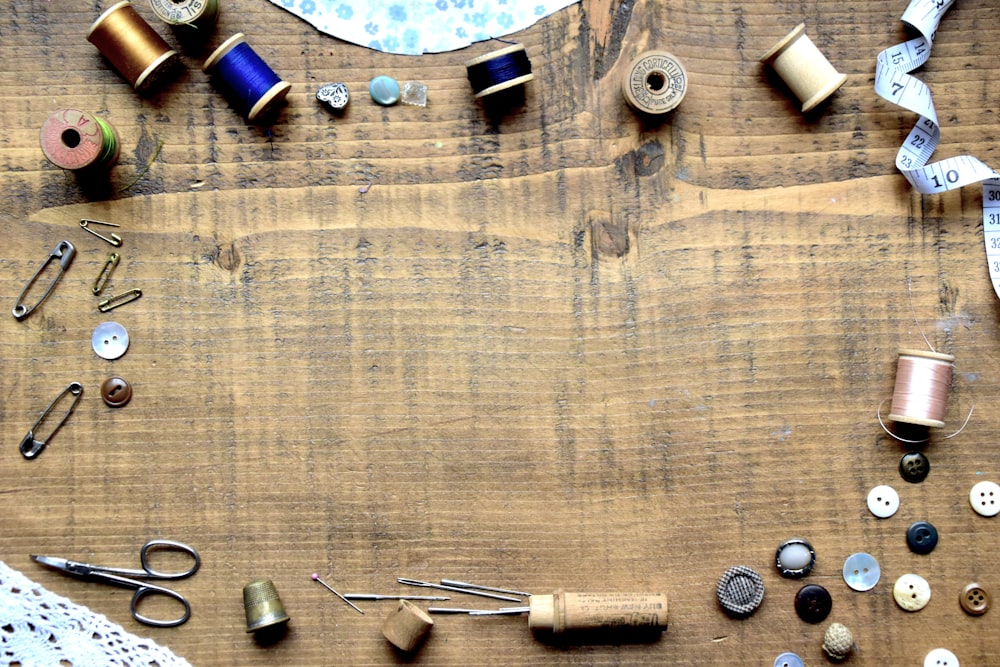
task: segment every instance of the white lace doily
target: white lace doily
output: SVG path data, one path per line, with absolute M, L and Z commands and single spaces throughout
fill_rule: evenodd
M 71 667 L 159 667 L 190 666 L 188 662 L 150 640 L 133 635 L 103 616 L 50 592 L 0 561 L 0 666 L 17 665 L 21 667 L 50 667 L 56 665 Z

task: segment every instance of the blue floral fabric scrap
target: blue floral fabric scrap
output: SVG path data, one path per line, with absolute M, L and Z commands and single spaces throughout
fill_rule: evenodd
M 274 4 L 284 8 L 312 24 L 321 31 L 341 39 L 383 52 L 408 55 L 452 51 L 476 42 L 513 33 L 528 27 L 540 19 L 579 0 L 367 0 L 269 0 Z

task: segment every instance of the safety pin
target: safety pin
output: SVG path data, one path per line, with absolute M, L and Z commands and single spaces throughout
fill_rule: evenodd
M 397 582 L 404 585 L 432 588 L 462 593 L 506 601 L 517 602 L 522 602 L 519 598 L 493 594 L 472 589 L 458 587 L 439 584 L 417 580 L 404 578 L 397 578 Z
M 123 242 L 122 238 L 117 234 L 112 232 L 109 237 L 105 236 L 89 227 L 91 224 L 118 228 L 121 225 L 114 223 L 88 219 L 80 219 L 80 227 L 115 247 L 120 247 Z
M 108 258 L 105 264 L 94 283 L 92 287 L 92 291 L 94 295 L 99 295 L 106 285 L 114 269 L 119 263 L 120 257 L 118 253 L 111 253 Z
M 83 392 L 83 385 L 78 382 L 71 382 L 45 409 L 20 443 L 20 451 L 25 459 L 32 459 L 39 455 L 47 443 L 64 424 L 77 405 Z M 74 399 L 59 421 L 46 438 L 40 439 L 35 436 L 35 431 L 54 409 L 68 394 L 72 394 Z
M 48 298 L 58 282 L 71 263 L 76 253 L 75 247 L 69 241 L 63 240 L 58 243 L 50 252 L 46 259 L 28 282 L 18 297 L 12 309 L 12 314 L 19 322 L 27 317 Z M 50 263 L 59 260 L 59 271 L 43 294 L 33 306 L 24 306 L 23 301 L 29 291 L 33 287 Z
M 133 289 L 101 301 L 98 305 L 99 310 L 103 313 L 136 300 L 142 296 L 142 291 L 139 289 Z

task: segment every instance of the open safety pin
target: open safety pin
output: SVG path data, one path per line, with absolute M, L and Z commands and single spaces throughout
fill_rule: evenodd
M 109 238 L 89 227 L 89 225 L 98 225 L 118 228 L 120 225 L 115 223 L 86 219 L 80 219 L 80 227 L 115 247 L 120 247 L 123 242 L 122 238 L 116 233 L 111 233 Z
M 50 252 L 46 259 L 28 282 L 18 297 L 12 309 L 12 314 L 16 320 L 20 321 L 27 317 L 48 298 L 58 282 L 71 263 L 76 253 L 75 247 L 69 241 L 63 240 L 58 243 Z M 28 293 L 52 261 L 59 261 L 59 270 L 42 296 L 32 306 L 25 306 L 23 302 Z
M 72 382 L 64 389 L 57 396 L 44 410 L 22 440 L 19 449 L 25 459 L 32 459 L 38 456 L 45 447 L 47 443 L 64 424 L 75 408 L 83 393 L 83 385 L 78 382 Z M 70 394 L 74 397 L 70 405 L 47 437 L 40 439 L 35 436 L 35 431 L 62 400 Z

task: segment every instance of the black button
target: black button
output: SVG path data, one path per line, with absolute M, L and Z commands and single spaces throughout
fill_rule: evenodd
M 801 619 L 809 623 L 818 623 L 826 619 L 832 609 L 832 599 L 828 591 L 820 585 L 810 584 L 801 588 L 796 595 L 794 604 L 796 612 Z
M 752 614 L 760 605 L 764 596 L 764 585 L 762 577 L 750 567 L 740 565 L 728 568 L 720 579 L 717 585 L 717 599 L 727 614 L 736 618 L 743 618 Z
M 938 532 L 934 526 L 930 523 L 925 521 L 919 521 L 912 524 L 907 530 L 906 537 L 909 548 L 915 553 L 920 554 L 926 554 L 931 552 L 935 547 L 938 542 Z
M 908 452 L 902 456 L 899 464 L 899 468 L 902 478 L 908 482 L 915 483 L 922 482 L 928 475 L 930 468 L 930 463 L 928 458 L 922 452 Z

